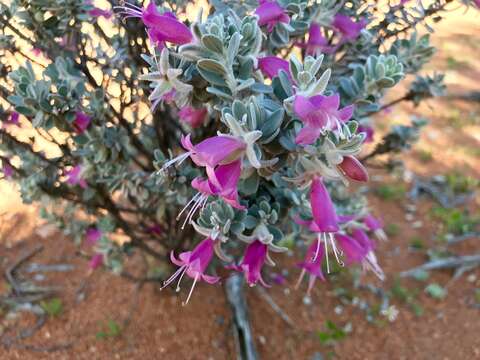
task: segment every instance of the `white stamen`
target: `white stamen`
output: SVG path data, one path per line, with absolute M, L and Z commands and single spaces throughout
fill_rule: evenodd
M 180 220 L 179 219 L 184 212 L 189 206 L 189 205 L 197 199 L 201 194 L 202 193 L 198 193 L 194 195 L 190 200 L 184 207 L 177 216 L 176 219 L 176 220 Z
M 188 304 L 190 298 L 192 294 L 197 281 L 198 281 L 199 275 L 197 274 L 194 279 L 194 281 L 191 288 L 188 296 L 186 301 L 184 302 L 182 302 L 182 306 L 186 306 L 184 305 Z
M 159 289 L 162 290 L 166 287 L 172 282 L 175 280 L 175 279 L 180 273 L 181 272 L 186 270 L 186 266 L 185 265 L 181 267 L 170 277 L 170 278 L 163 282 L 163 286 Z
M 194 204 L 191 209 L 188 213 L 184 222 L 182 225 L 181 229 L 183 230 L 185 228 L 186 224 L 190 222 L 193 216 L 194 216 L 198 209 L 202 204 L 204 202 L 208 199 L 208 196 L 203 194 L 201 194 L 201 196 L 197 198 Z
M 176 163 L 179 165 L 186 159 L 191 155 L 191 152 L 187 152 L 185 153 L 180 155 L 166 162 L 162 167 L 160 171 L 164 171 L 169 167 Z
M 312 259 L 312 262 L 316 261 L 317 258 L 320 250 L 320 245 L 321 241 L 320 239 L 321 235 L 320 234 L 317 238 L 317 245 L 315 253 Z
M 328 275 L 330 272 L 329 263 L 328 252 L 328 248 L 326 234 L 324 233 L 322 233 L 323 243 L 324 241 L 325 253 L 326 261 L 327 271 Z
M 180 285 L 181 281 L 183 278 L 183 277 L 187 270 L 187 267 L 185 267 L 185 269 L 181 274 L 179 279 L 177 283 L 176 292 L 179 292 L 180 290 Z
M 298 289 L 305 275 L 306 271 L 305 269 L 302 269 L 301 273 L 295 285 L 295 289 Z
M 342 252 L 337 249 L 334 237 L 332 233 L 329 233 L 329 239 L 336 259 L 339 265 L 343 267 L 344 265 L 343 260 L 342 262 L 339 258 L 339 255 L 342 255 Z

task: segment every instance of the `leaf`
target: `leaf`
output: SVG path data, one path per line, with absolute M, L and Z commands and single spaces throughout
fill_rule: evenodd
M 447 294 L 447 290 L 442 287 L 439 284 L 435 283 L 431 283 L 433 284 L 429 284 L 425 289 L 425 292 L 432 297 L 440 300 L 445 298 Z
M 201 68 L 197 68 L 198 72 L 200 73 L 203 78 L 213 85 L 227 86 L 226 85 L 226 83 L 223 77 L 218 74 Z
M 197 68 L 222 75 L 226 75 L 227 74 L 227 70 L 224 65 L 217 61 L 212 59 L 202 59 L 197 62 Z
M 238 32 L 235 32 L 231 37 L 228 47 L 227 52 L 227 63 L 231 66 L 233 65 L 235 57 L 237 56 L 240 44 L 241 36 Z
M 203 35 L 201 39 L 202 44 L 208 49 L 214 52 L 221 54 L 223 54 L 223 49 L 224 49 L 222 41 L 217 37 L 213 35 Z

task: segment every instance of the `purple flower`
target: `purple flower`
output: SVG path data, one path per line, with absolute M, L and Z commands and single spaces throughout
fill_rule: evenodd
M 80 111 L 77 111 L 75 115 L 75 121 L 74 119 L 73 125 L 74 129 L 77 134 L 83 134 L 90 124 L 91 122 L 91 117 Z
M 14 171 L 13 167 L 10 164 L 10 163 L 5 160 L 2 160 L 2 172 L 5 179 L 10 179 L 13 177 Z
M 323 53 L 330 54 L 336 51 L 336 47 L 330 46 L 327 40 L 321 32 L 321 28 L 319 24 L 311 23 L 309 30 L 309 35 L 307 43 L 303 46 L 306 48 L 306 54 L 311 55 L 318 56 Z
M 329 243 L 338 262 L 342 265 L 342 263 L 339 259 L 335 241 L 334 234 L 339 231 L 339 220 L 335 210 L 334 206 L 327 189 L 320 177 L 315 177 L 312 182 L 310 193 L 310 202 L 312 210 L 313 219 L 313 223 L 310 227 L 310 229 L 318 233 L 316 257 L 318 255 L 321 241 L 324 245 L 327 269 L 329 273 L 328 248 Z
M 176 92 L 176 91 L 177 90 L 173 89 L 163 95 L 161 99 L 166 103 L 168 104 L 173 103 L 175 98 Z
M 83 170 L 81 165 L 76 165 L 71 169 L 66 171 L 65 174 L 67 178 L 67 183 L 71 185 L 78 185 L 82 188 L 86 190 L 87 186 L 86 180 L 82 177 L 82 170 Z
M 352 105 L 339 109 L 340 99 L 338 93 L 330 96 L 317 95 L 309 98 L 297 95 L 294 101 L 293 107 L 295 113 L 305 125 L 296 136 L 296 143 L 303 145 L 311 144 L 317 140 L 321 133 L 327 130 L 336 130 L 341 131 L 342 126 L 341 123 L 348 121 L 352 116 L 354 108 Z
M 363 218 L 363 221 L 368 230 L 372 231 L 378 239 L 385 241 L 388 240 L 387 236 L 384 231 L 383 228 L 383 222 L 379 219 L 370 214 L 369 214 Z
M 342 162 L 338 166 L 341 170 L 348 178 L 361 182 L 368 182 L 368 175 L 367 171 L 360 161 L 353 156 L 349 155 L 345 155 Z
M 87 245 L 92 246 L 96 244 L 101 237 L 102 235 L 102 231 L 97 228 L 93 227 L 89 227 L 86 232 L 85 241 L 87 244 Z
M 312 182 L 310 194 L 310 203 L 311 205 L 313 218 L 315 223 L 318 227 L 319 231 L 329 233 L 337 232 L 339 229 L 338 223 L 339 221 L 334 206 L 327 189 L 320 177 L 315 177 Z
M 371 270 L 380 280 L 384 280 L 385 278 L 384 272 L 383 272 L 378 263 L 376 256 L 374 252 L 375 245 L 369 238 L 367 234 L 360 228 L 355 228 L 352 234 L 353 237 L 357 242 L 364 250 L 366 254 L 362 261 L 362 265 L 365 270 Z
M 368 143 L 373 142 L 374 136 L 374 130 L 371 126 L 365 125 L 359 125 L 358 128 L 358 133 L 365 133 L 366 135 L 364 142 L 364 143 Z
M 480 0 L 473 0 L 473 2 L 480 10 Z
M 349 236 L 341 234 L 337 234 L 336 237 L 337 242 L 345 255 L 346 259 L 346 265 L 350 265 L 354 263 L 361 263 L 364 258 L 365 258 L 367 251 L 363 246 L 357 242 L 357 240 Z
M 163 47 L 165 42 L 168 42 L 179 45 L 191 42 L 192 38 L 192 34 L 187 26 L 181 22 L 177 20 L 174 14 L 170 12 L 167 12 L 160 14 L 154 2 L 152 0 L 145 9 L 126 2 L 125 7 L 119 7 L 126 16 L 126 18 L 133 17 L 140 18 L 147 28 L 148 35 L 152 41 L 160 47 Z
M 31 50 L 32 53 L 37 57 L 43 56 L 43 53 L 41 49 L 35 47 L 34 46 Z
M 325 253 L 323 248 L 318 248 L 318 242 L 313 242 L 308 248 L 306 253 L 305 260 L 296 265 L 302 269 L 302 270 L 295 287 L 298 288 L 300 285 L 304 277 L 308 272 L 309 276 L 309 279 L 307 291 L 307 296 L 310 296 L 313 287 L 317 278 L 322 279 L 320 280 L 325 281 L 324 275 L 322 271 L 322 265 Z
M 89 10 L 88 14 L 94 17 L 104 17 L 105 19 L 109 19 L 113 16 L 113 12 L 110 10 L 104 10 L 97 7 L 92 8 L 94 9 Z
M 272 79 L 277 76 L 280 70 L 284 70 L 291 81 L 292 79 L 289 68 L 289 62 L 285 60 L 275 56 L 265 56 L 267 57 L 258 58 L 258 67 L 264 75 Z
M 155 224 L 148 227 L 147 228 L 147 232 L 151 234 L 158 235 L 160 235 L 165 232 L 165 231 L 164 227 L 159 224 Z
M 14 111 L 12 111 L 9 116 L 7 120 L 3 125 L 2 127 L 4 128 L 8 126 L 14 125 L 15 126 L 20 127 L 20 123 L 19 119 L 20 115 L 18 112 Z
M 176 290 L 179 291 L 180 289 L 179 285 L 185 273 L 194 280 L 187 299 L 183 304 L 183 305 L 187 304 L 191 296 L 195 286 L 198 280 L 202 280 L 210 284 L 217 283 L 220 279 L 219 277 L 206 275 L 205 272 L 212 259 L 214 252 L 214 241 L 209 237 L 198 244 L 192 251 L 184 252 L 179 255 L 179 259 L 175 258 L 173 250 L 170 255 L 171 261 L 180 268 L 168 279 L 163 284 L 162 289 L 167 286 L 180 276 Z
M 349 16 L 341 14 L 337 14 L 334 19 L 332 25 L 336 30 L 342 34 L 342 42 L 347 41 L 352 41 L 356 39 L 359 35 L 362 29 L 364 29 L 367 23 L 364 19 L 358 22 L 354 22 Z
M 268 245 L 265 244 L 258 240 L 253 240 L 247 247 L 245 251 L 244 256 L 241 262 L 238 266 L 233 266 L 232 269 L 245 273 L 245 278 L 249 286 L 253 286 L 259 281 L 263 286 L 270 287 L 263 279 L 261 275 L 261 270 L 266 260 L 267 255 Z
M 203 179 L 199 177 L 195 178 L 192 182 L 192 187 L 196 189 L 201 193 L 208 198 L 209 195 L 219 196 L 227 203 L 233 207 L 239 209 L 245 209 L 245 206 L 240 205 L 238 197 L 238 183 L 241 173 L 241 159 L 225 165 L 220 165 L 213 171 L 209 175 L 209 179 Z
M 228 164 L 238 159 L 243 153 L 246 147 L 244 142 L 232 136 L 223 135 L 219 135 L 208 138 L 195 145 L 191 144 L 190 135 L 181 138 L 182 145 L 188 152 L 185 154 L 181 155 L 182 157 L 189 156 L 194 163 L 198 166 L 202 166 L 213 169 L 216 166 L 220 164 Z
M 103 265 L 104 261 L 104 255 L 100 253 L 95 253 L 91 258 L 88 265 L 89 269 L 93 271 L 102 265 Z
M 93 7 L 92 9 L 88 11 L 88 14 L 93 17 L 103 17 L 106 19 L 108 19 L 112 17 L 113 16 L 113 12 L 110 10 L 104 10 L 94 6 L 92 0 L 85 0 L 85 4 L 87 5 L 91 5 Z
M 193 128 L 199 127 L 204 123 L 208 113 L 207 109 L 203 107 L 198 109 L 194 108 L 190 106 L 185 106 L 180 110 L 178 114 L 181 121 L 187 123 Z
M 260 6 L 256 9 L 255 14 L 259 16 L 258 25 L 261 26 L 267 25 L 267 30 L 269 33 L 272 32 L 276 24 L 280 22 L 288 24 L 290 21 L 290 19 L 283 8 L 275 1 L 261 0 L 260 2 Z

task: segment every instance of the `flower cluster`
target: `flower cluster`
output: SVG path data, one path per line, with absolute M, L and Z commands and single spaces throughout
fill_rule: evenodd
M 17 181 L 24 200 L 43 202 L 44 216 L 75 237 L 78 243 L 83 237 L 92 255 L 89 265 L 90 272 L 102 266 L 121 274 L 124 257 L 135 248 L 161 261 L 168 261 L 178 268 L 163 286 L 188 276 L 193 282 L 186 304 L 198 282 L 217 283 L 221 280 L 217 268 L 243 273 L 247 284 L 269 286 L 268 267 L 283 259 L 277 254 L 290 250 L 298 260 L 299 274 L 298 287 L 308 274 L 307 294 L 311 294 L 316 278 L 326 281 L 335 264 L 361 267 L 385 278 L 375 254 L 375 238 L 386 240 L 381 221 L 373 216 L 366 197 L 351 182 L 368 183 L 368 174 L 360 156 L 365 143 L 378 141 L 370 115 L 392 109 L 382 100 L 386 92 L 408 76 L 416 76 L 402 100 L 418 103 L 443 92 L 442 75 L 416 75 L 435 53 L 428 35 L 417 36 L 416 26 L 431 17 L 440 20 L 445 7 L 409 1 L 396 1 L 374 8 L 367 0 L 306 2 L 302 0 L 261 0 L 257 2 L 214 1 L 207 12 L 191 16 L 189 0 L 174 0 L 167 3 L 124 1 L 102 7 L 92 0 L 72 0 L 59 7 L 56 0 L 29 0 L 0 5 L 1 13 L 14 20 L 0 25 L 1 33 L 14 35 L 0 36 L 0 53 L 14 53 L 24 46 L 23 28 L 32 30 L 31 53 L 2 58 L 0 118 L 0 154 L 2 178 Z M 367 158 L 407 148 L 414 141 L 422 124 L 417 121 L 411 126 L 396 127 Z M 480 7 L 477 0 L 456 0 L 467 6 Z M 28 59 L 24 66 L 9 63 L 10 59 Z M 40 143 L 50 143 L 46 152 Z

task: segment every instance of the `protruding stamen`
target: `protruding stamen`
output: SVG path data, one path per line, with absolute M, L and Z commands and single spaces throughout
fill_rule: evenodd
M 181 216 L 189 206 L 192 202 L 194 202 L 200 195 L 201 197 L 201 193 L 198 193 L 194 195 L 190 200 L 184 207 L 177 216 L 176 219 L 178 221 Z
M 178 278 L 178 276 L 181 272 L 186 270 L 186 266 L 183 266 L 179 268 L 170 278 L 163 282 L 163 286 L 159 289 L 162 290 L 166 287 L 172 282 L 174 281 L 177 276 Z
M 191 152 L 187 152 L 185 153 L 180 155 L 168 161 L 164 164 L 160 170 L 161 171 L 165 171 L 166 169 L 174 164 L 180 165 L 181 163 L 191 155 Z
M 316 261 L 317 258 L 320 250 L 320 245 L 321 241 L 320 236 L 321 236 L 320 234 L 317 238 L 317 245 L 315 253 L 312 259 L 312 262 Z
M 296 283 L 294 288 L 297 289 L 298 289 L 305 275 L 306 271 L 305 269 L 302 269 L 301 273 Z
M 328 275 L 330 272 L 329 263 L 328 252 L 328 248 L 326 234 L 324 233 L 322 233 L 323 243 L 324 241 L 325 253 L 326 261 L 327 271 Z
M 184 306 L 188 303 L 193 292 L 195 286 L 198 280 L 199 276 L 198 274 L 196 275 L 195 276 L 194 281 L 191 288 L 187 298 L 185 302 L 182 302 L 182 306 Z
M 342 252 L 337 249 L 335 241 L 334 236 L 331 232 L 329 235 L 329 237 L 330 243 L 336 259 L 339 265 L 343 267 L 344 265 L 343 261 L 340 260 L 338 256 L 342 254 Z
M 181 281 L 183 278 L 183 277 L 187 270 L 187 267 L 185 267 L 185 269 L 181 274 L 179 279 L 177 283 L 176 292 L 179 292 L 180 290 L 180 285 Z

